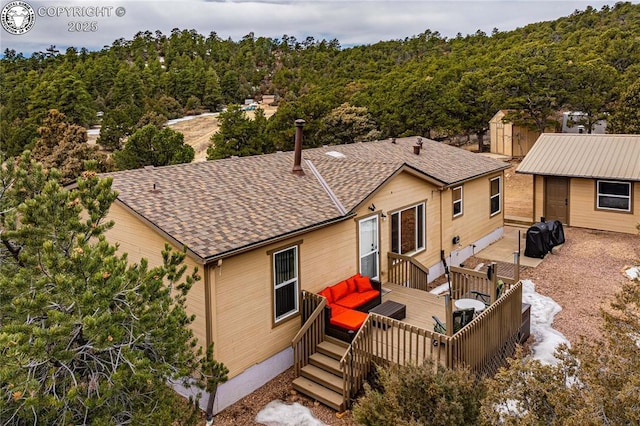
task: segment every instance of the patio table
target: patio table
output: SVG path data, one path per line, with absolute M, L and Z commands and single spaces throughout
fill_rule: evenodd
M 485 304 L 481 301 L 475 299 L 467 298 L 462 298 L 454 301 L 454 304 L 457 309 L 465 309 L 474 308 L 476 313 L 480 313 L 486 308 Z

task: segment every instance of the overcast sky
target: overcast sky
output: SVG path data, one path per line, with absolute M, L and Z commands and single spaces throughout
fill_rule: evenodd
M 0 32 L 1 52 L 8 47 L 29 56 L 33 51 L 42 51 L 53 44 L 62 52 L 69 46 L 98 50 L 120 38 L 131 39 L 139 31 L 161 31 L 168 35 L 173 28 L 194 29 L 205 36 L 214 30 L 220 37 L 238 40 L 252 31 L 255 35 L 281 39 L 283 33 L 303 41 L 308 35 L 318 39 L 338 39 L 343 47 L 374 43 L 381 40 L 403 39 L 423 32 L 428 29 L 449 38 L 474 33 L 479 29 L 490 34 L 494 27 L 501 31 L 512 30 L 530 23 L 553 20 L 590 6 L 598 10 L 605 4 L 613 6 L 616 1 L 591 1 L 511 0 L 507 1 L 469 0 L 430 1 L 380 0 L 358 1 L 349 0 L 267 1 L 141 0 L 122 0 L 46 1 L 24 0 L 34 10 L 35 22 L 29 31 L 20 35 L 12 35 L 3 28 Z M 0 0 L 0 4 L 5 11 L 16 0 Z M 73 16 L 74 11 L 90 15 L 98 14 L 103 16 Z

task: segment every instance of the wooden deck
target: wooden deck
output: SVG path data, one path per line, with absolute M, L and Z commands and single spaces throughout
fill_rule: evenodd
M 389 283 L 385 283 L 382 287 L 391 291 L 381 297 L 383 302 L 390 300 L 406 305 L 406 318 L 402 322 L 418 327 L 429 330 L 433 330 L 434 321 L 432 317 L 434 315 L 444 322 L 446 321 L 445 299 L 444 295 L 440 296 L 424 291 Z
M 480 376 L 492 376 L 498 369 L 506 364 L 506 359 L 514 354 L 520 339 L 520 329 L 522 322 L 522 284 L 517 278 L 499 277 L 497 273 L 490 274 L 452 266 L 450 277 L 453 297 L 463 297 L 473 290 L 491 294 L 491 304 L 469 324 L 455 334 L 449 329 L 450 335 L 435 333 L 433 315 L 447 323 L 451 315 L 451 307 L 446 306 L 448 297 L 409 287 L 388 283 L 382 285 L 383 291 L 382 302 L 392 301 L 406 305 L 406 316 L 402 321 L 370 312 L 367 318 L 340 360 L 335 360 L 342 375 L 342 406 L 348 407 L 353 396 L 359 392 L 374 366 L 406 365 L 410 363 L 420 364 L 426 360 L 433 361 L 434 368 L 438 366 L 449 368 L 467 368 Z M 324 323 L 321 313 L 325 303 L 324 297 L 311 293 L 303 292 L 304 311 L 302 328 L 292 343 L 297 371 L 309 363 L 309 358 L 316 350 L 324 338 Z M 500 297 L 496 297 L 497 280 L 504 281 L 504 289 Z M 496 265 L 492 265 L 492 271 L 496 271 Z

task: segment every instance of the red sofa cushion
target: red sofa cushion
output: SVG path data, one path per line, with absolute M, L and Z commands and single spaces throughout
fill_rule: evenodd
M 362 293 L 365 292 L 373 290 L 373 288 L 370 281 L 368 276 L 361 276 L 355 278 L 355 281 L 358 292 Z
M 330 288 L 332 295 L 333 301 L 335 302 L 342 298 L 343 297 L 348 294 L 348 288 L 346 280 L 345 281 L 341 281 L 341 282 L 330 287 Z
M 349 330 L 355 331 L 359 329 L 367 318 L 367 314 L 362 312 L 351 310 L 347 310 L 337 315 L 332 315 L 330 322 L 333 325 Z
M 328 287 L 318 293 L 323 296 L 327 299 L 327 304 L 330 305 L 334 302 L 333 297 L 331 291 L 329 287 Z
M 360 293 L 355 292 L 350 294 L 335 302 L 335 304 L 339 305 L 346 308 L 352 309 L 356 309 L 360 306 L 378 297 L 379 291 L 375 290 L 371 290 L 366 292 Z
M 356 275 L 355 275 L 351 277 L 350 277 L 346 280 L 349 294 L 350 293 L 353 293 L 357 291 L 357 289 L 355 281 Z
M 339 315 L 344 312 L 349 310 L 349 309 L 334 303 L 334 304 L 329 305 L 331 309 L 331 317 Z

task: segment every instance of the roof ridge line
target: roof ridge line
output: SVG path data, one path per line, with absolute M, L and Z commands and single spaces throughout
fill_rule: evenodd
M 336 207 L 342 215 L 345 215 L 347 212 L 345 208 L 342 204 L 338 198 L 313 164 L 311 160 L 305 158 L 305 162 L 313 174 L 321 185 Z

